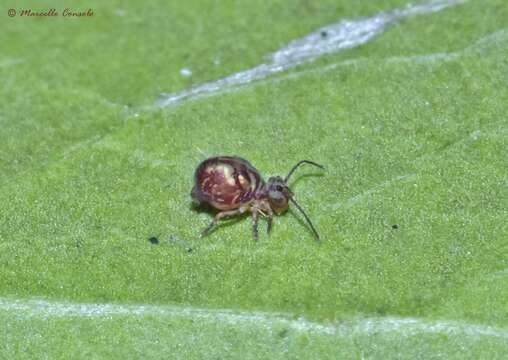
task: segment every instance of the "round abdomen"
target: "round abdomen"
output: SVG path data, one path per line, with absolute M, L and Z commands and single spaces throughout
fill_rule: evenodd
M 198 201 L 208 203 L 214 207 L 221 210 L 226 210 L 238 208 L 249 203 L 253 199 L 254 195 L 264 184 L 259 172 L 247 161 L 238 157 L 221 156 L 209 158 L 203 161 L 197 168 L 195 174 L 195 184 L 191 195 Z

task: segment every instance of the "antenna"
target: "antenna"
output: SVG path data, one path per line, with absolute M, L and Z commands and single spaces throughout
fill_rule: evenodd
M 295 170 L 301 165 L 305 163 L 313 165 L 320 168 L 324 170 L 325 169 L 324 166 L 318 164 L 312 161 L 306 160 L 301 160 L 292 168 L 284 180 L 284 183 L 287 183 L 288 180 Z
M 303 215 L 313 232 L 317 241 L 321 240 L 320 239 L 320 237 L 318 233 L 312 223 L 310 219 L 305 212 L 291 196 L 289 199 Z

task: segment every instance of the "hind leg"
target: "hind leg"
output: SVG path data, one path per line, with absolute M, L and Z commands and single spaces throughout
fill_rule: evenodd
M 221 219 L 225 217 L 229 217 L 237 215 L 242 213 L 245 211 L 242 207 L 238 209 L 230 210 L 226 211 L 222 211 L 216 214 L 216 215 L 213 220 L 208 227 L 204 229 L 201 235 L 203 237 L 207 235 L 215 226 L 219 221 Z

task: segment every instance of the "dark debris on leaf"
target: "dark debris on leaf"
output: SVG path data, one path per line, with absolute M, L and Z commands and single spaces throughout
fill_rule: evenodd
M 393 224 L 395 225 L 392 225 L 392 229 L 398 229 L 398 225 L 397 224 Z
M 283 338 L 287 337 L 289 333 L 289 329 L 285 328 L 283 329 L 282 330 L 278 332 L 278 336 L 282 338 Z
M 157 237 L 151 237 L 148 239 L 151 244 L 155 245 L 159 244 L 159 241 Z

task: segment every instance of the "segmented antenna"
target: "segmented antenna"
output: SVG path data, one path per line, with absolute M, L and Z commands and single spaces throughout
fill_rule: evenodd
M 303 215 L 313 232 L 317 241 L 321 240 L 320 239 L 320 237 L 318 233 L 312 223 L 310 219 L 305 212 L 292 197 L 289 199 Z
M 305 163 L 313 165 L 322 169 L 325 167 L 312 161 L 306 160 L 301 160 L 292 168 L 284 180 L 284 181 L 286 184 L 288 180 L 295 170 L 301 165 Z

